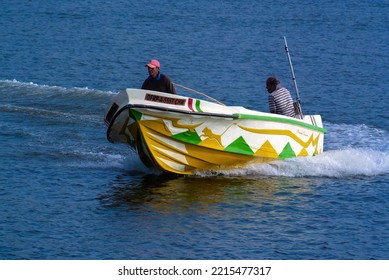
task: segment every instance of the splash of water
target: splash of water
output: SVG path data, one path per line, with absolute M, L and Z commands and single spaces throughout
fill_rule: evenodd
M 343 150 L 332 150 L 315 157 L 303 157 L 263 164 L 254 164 L 244 168 L 221 172 L 221 174 L 229 176 L 272 176 L 295 177 L 324 177 L 343 178 L 355 176 L 372 176 L 385 174 L 389 174 L 389 153 L 385 152 L 376 151 L 368 149 L 347 149 Z

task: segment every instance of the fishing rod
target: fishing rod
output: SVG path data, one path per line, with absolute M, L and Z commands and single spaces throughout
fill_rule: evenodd
M 296 102 L 294 102 L 294 106 L 295 108 L 296 114 L 298 114 L 301 119 L 303 118 L 303 114 L 301 106 L 300 101 L 299 93 L 295 76 L 293 68 L 291 59 L 288 48 L 286 37 L 284 35 L 285 49 L 287 56 L 288 59 L 293 81 L 296 94 Z

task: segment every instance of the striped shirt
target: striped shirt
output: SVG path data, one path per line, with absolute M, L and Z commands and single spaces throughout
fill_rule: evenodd
M 285 88 L 280 88 L 276 90 L 269 94 L 269 109 L 271 113 L 279 114 L 288 116 L 293 117 L 295 117 L 295 113 L 293 104 L 293 100 L 289 91 Z

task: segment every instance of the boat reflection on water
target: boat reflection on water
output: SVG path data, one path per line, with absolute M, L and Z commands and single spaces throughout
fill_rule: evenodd
M 170 175 L 162 175 L 144 174 L 135 176 L 132 174 L 122 174 L 112 181 L 107 193 L 100 195 L 101 203 L 106 207 L 114 207 L 127 208 L 133 210 L 139 210 L 163 212 L 189 211 L 209 211 L 215 207 L 250 207 L 254 205 L 257 208 L 266 207 L 266 205 L 278 206 L 287 205 L 292 202 L 297 204 L 296 197 L 298 197 L 298 203 L 303 203 L 302 199 L 312 196 L 312 184 L 315 184 L 311 178 L 280 178 L 258 177 L 232 177 L 226 176 L 204 177 L 197 176 L 185 177 Z M 301 195 L 303 194 L 310 194 L 307 196 Z

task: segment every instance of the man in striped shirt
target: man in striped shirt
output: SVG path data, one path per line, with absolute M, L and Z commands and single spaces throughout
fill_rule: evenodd
M 277 77 L 271 76 L 266 81 L 266 87 L 269 94 L 269 107 L 270 113 L 280 114 L 292 117 L 295 117 L 295 113 L 293 104 L 293 100 L 289 91 L 285 88 L 280 86 L 280 81 Z

